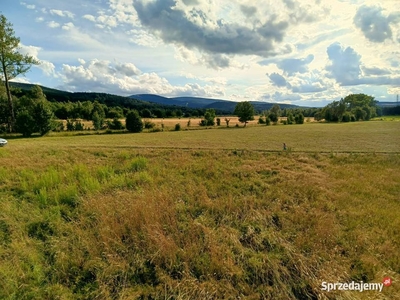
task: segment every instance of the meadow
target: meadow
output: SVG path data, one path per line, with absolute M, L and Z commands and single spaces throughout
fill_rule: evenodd
M 174 131 L 133 134 L 100 134 L 73 136 L 60 133 L 41 138 L 9 139 L 9 145 L 0 150 L 0 299 L 393 299 L 400 298 L 400 230 L 400 171 L 400 122 L 375 121 L 344 124 L 309 123 L 302 125 L 257 126 Z M 389 275 L 394 283 L 380 292 L 321 291 L 321 282 L 380 282 Z M 283 141 L 290 148 L 282 152 Z

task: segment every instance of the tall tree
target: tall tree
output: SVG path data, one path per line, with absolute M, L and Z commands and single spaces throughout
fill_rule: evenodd
M 234 111 L 234 114 L 238 116 L 241 123 L 244 123 L 244 127 L 246 127 L 248 121 L 254 120 L 254 115 L 255 113 L 253 105 L 248 101 L 244 101 L 237 104 Z
M 19 48 L 20 39 L 16 36 L 11 23 L 7 21 L 6 17 L 0 14 L 0 78 L 5 84 L 8 102 L 9 115 L 8 124 L 10 132 L 14 130 L 15 120 L 15 115 L 14 106 L 9 84 L 9 81 L 14 78 L 29 71 L 30 67 L 34 64 L 38 64 L 39 62 L 31 56 L 22 54 L 18 52 Z

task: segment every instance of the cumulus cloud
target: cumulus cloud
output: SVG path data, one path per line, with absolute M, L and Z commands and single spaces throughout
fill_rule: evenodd
M 366 38 L 371 41 L 379 43 L 383 42 L 387 39 L 391 39 L 393 35 L 391 27 L 391 23 L 395 23 L 399 22 L 400 14 L 399 12 L 388 15 L 384 15 L 382 7 L 376 6 L 368 6 L 364 5 L 359 8 L 354 18 L 354 23 L 363 33 Z
M 69 23 L 65 23 L 62 27 L 63 30 L 70 30 L 74 28 L 75 27 L 73 23 L 71 22 L 67 22 Z
M 325 68 L 329 72 L 328 77 L 333 78 L 343 86 L 366 84 L 375 85 L 400 85 L 400 76 L 392 76 L 388 75 L 384 76 L 379 76 L 384 74 L 384 70 L 376 68 L 369 68 L 366 66 L 362 66 L 361 57 L 352 47 L 343 48 L 339 43 L 334 43 L 328 47 L 327 51 L 331 63 Z M 362 76 L 362 67 L 363 67 L 365 75 L 378 75 L 376 76 Z
M 358 80 L 361 74 L 361 70 L 360 66 L 361 62 L 361 57 L 353 48 L 349 47 L 345 49 L 338 43 L 334 43 L 329 46 L 327 50 L 328 56 L 331 62 L 326 68 L 327 71 L 330 72 L 330 77 L 335 79 L 338 82 L 343 85 L 351 85 Z
M 274 85 L 278 87 L 286 87 L 288 84 L 285 78 L 281 75 L 277 73 L 273 73 L 268 75 L 269 78 L 273 84 Z
M 56 28 L 60 27 L 60 24 L 54 21 L 51 21 L 47 23 L 47 26 L 51 28 Z
M 285 73 L 286 73 L 291 76 L 295 74 L 296 73 L 306 73 L 308 70 L 308 64 L 309 64 L 314 60 L 314 56 L 315 55 L 311 54 L 306 57 L 307 58 L 297 59 L 292 58 L 288 59 L 284 59 L 280 61 L 277 62 L 277 66 L 281 69 L 285 71 Z
M 362 67 L 362 68 L 364 75 L 369 76 L 374 76 L 387 75 L 391 74 L 390 70 L 377 67 Z
M 141 24 L 162 38 L 167 43 L 174 43 L 183 45 L 188 48 L 195 48 L 205 52 L 218 54 L 234 54 L 270 56 L 274 54 L 275 44 L 281 42 L 289 25 L 287 21 L 280 21 L 273 17 L 257 28 L 251 28 L 235 23 L 225 23 L 221 20 L 214 22 L 208 19 L 206 15 L 197 11 L 199 16 L 198 21 L 189 20 L 185 12 L 177 8 L 174 0 L 157 0 L 150 2 L 135 0 L 133 4 L 137 12 Z
M 21 44 L 20 45 L 20 53 L 24 55 L 28 55 L 31 56 L 36 59 L 39 63 L 36 67 L 37 67 L 42 70 L 45 75 L 49 76 L 53 76 L 57 77 L 55 70 L 55 65 L 51 62 L 44 60 L 39 59 L 39 53 L 42 49 L 39 47 L 32 46 L 28 46 Z
M 243 14 L 248 18 L 249 18 L 255 15 L 257 11 L 257 7 L 253 6 L 244 5 L 240 5 L 240 9 Z
M 83 18 L 93 22 L 97 21 L 96 20 L 96 19 L 93 15 L 87 14 L 83 16 Z
M 94 91 L 128 95 L 146 93 L 157 94 L 167 96 L 180 96 L 185 95 L 207 97 L 214 97 L 223 95 L 224 91 L 220 86 L 208 85 L 202 86 L 196 83 L 188 84 L 181 86 L 174 86 L 169 83 L 167 79 L 153 72 L 149 73 L 142 73 L 133 63 L 119 63 L 113 64 L 109 61 L 93 59 L 89 62 L 79 59 L 80 65 L 74 66 L 64 64 L 60 75 L 65 83 L 60 88 L 71 91 Z

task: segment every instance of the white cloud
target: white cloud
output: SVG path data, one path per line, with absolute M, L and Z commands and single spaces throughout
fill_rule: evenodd
M 69 23 L 65 23 L 62 27 L 63 30 L 70 30 L 75 27 L 73 23 L 71 22 L 67 22 Z
M 83 18 L 93 22 L 97 21 L 96 20 L 96 18 L 92 15 L 87 14 L 83 16 Z
M 73 19 L 74 18 L 74 14 L 73 13 L 69 11 L 65 11 L 52 9 L 48 12 L 50 12 L 50 14 L 55 15 L 62 17 L 65 17 Z
M 54 21 L 51 21 L 47 23 L 47 26 L 51 28 L 56 28 L 60 27 L 60 24 Z

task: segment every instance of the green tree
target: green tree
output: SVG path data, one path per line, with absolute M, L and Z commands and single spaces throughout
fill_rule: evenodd
M 297 114 L 296 113 L 294 120 L 295 118 L 295 123 L 298 124 L 303 124 L 304 122 L 304 116 L 301 112 Z
M 246 127 L 248 121 L 254 120 L 254 115 L 255 113 L 253 105 L 248 101 L 244 101 L 237 104 L 234 111 L 234 114 L 238 116 L 241 123 L 244 123 L 244 127 Z
M 29 71 L 32 65 L 40 63 L 31 56 L 22 54 L 18 52 L 19 49 L 20 39 L 16 37 L 11 23 L 7 21 L 6 17 L 4 15 L 0 15 L 0 69 L 1 73 L 0 78 L 5 84 L 8 103 L 9 114 L 8 125 L 10 132 L 14 131 L 14 127 L 16 119 L 14 105 L 9 84 L 9 81 L 14 78 Z
M 40 100 L 42 101 L 37 102 L 33 108 L 33 118 L 34 116 L 36 126 L 35 127 L 35 131 L 39 132 L 41 136 L 45 135 L 53 129 L 55 124 L 53 119 L 54 115 L 51 109 L 50 104 L 46 101 Z
M 95 111 L 92 116 L 92 122 L 93 126 L 96 131 L 101 129 L 103 125 L 104 121 L 104 119 L 100 117 L 98 112 L 96 111 Z
M 287 124 L 288 124 L 290 125 L 295 123 L 295 119 L 292 113 L 289 111 L 287 115 Z
M 126 129 L 131 132 L 136 132 L 134 133 L 141 132 L 143 129 L 143 123 L 140 117 L 138 112 L 136 110 L 132 110 L 130 111 L 129 111 L 126 117 Z
M 205 125 L 206 126 L 213 126 L 215 125 L 215 121 L 216 113 L 214 109 L 207 109 L 204 115 Z
M 23 137 L 28 137 L 32 135 L 35 131 L 35 121 L 31 113 L 26 109 L 19 112 L 16 118 L 15 129 L 17 132 L 22 133 Z
M 150 118 L 152 117 L 152 113 L 149 109 L 145 108 L 147 109 L 143 109 L 140 114 L 142 116 L 140 117 L 146 118 Z
M 281 115 L 281 110 L 279 105 L 278 104 L 274 104 L 270 110 L 268 111 L 271 113 L 275 114 L 277 117 L 278 119 Z
M 38 86 L 33 86 L 30 92 L 25 96 L 21 97 L 17 103 L 17 115 L 15 127 L 16 131 L 23 134 L 23 136 L 29 136 L 33 133 L 38 132 L 42 136 L 46 134 L 53 129 L 55 125 L 54 120 L 54 116 L 53 111 L 50 104 L 46 99 L 45 95 L 43 94 L 42 89 Z

